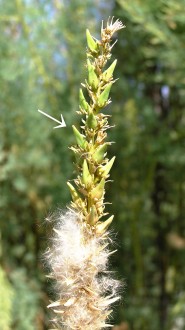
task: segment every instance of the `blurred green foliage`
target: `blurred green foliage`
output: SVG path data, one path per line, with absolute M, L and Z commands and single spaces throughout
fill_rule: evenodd
M 43 316 L 42 311 L 40 307 L 40 292 L 41 290 L 37 281 L 36 282 L 33 278 L 29 278 L 29 283 L 28 281 L 28 277 L 23 269 L 18 269 L 11 274 L 11 279 L 15 292 L 13 301 L 12 316 L 12 328 L 23 330 L 26 329 L 31 330 L 38 329 L 42 329 Z
M 0 304 L 0 328 L 4 330 L 8 330 L 10 328 L 11 320 L 12 305 L 13 295 L 13 290 L 11 286 L 6 277 L 6 275 L 2 268 L 0 268 L 0 291 L 1 295 Z
M 185 120 L 184 112 L 185 102 L 185 23 L 184 0 L 154 1 L 129 0 L 103 1 L 59 1 L 36 1 L 20 0 L 10 1 L 0 0 L 0 7 L 0 83 L 1 89 L 0 100 L 0 229 L 2 237 L 1 244 L 0 292 L 4 302 L 0 309 L 0 326 L 2 330 L 14 329 L 19 330 L 48 329 L 49 325 L 46 307 L 52 295 L 52 289 L 45 277 L 47 270 L 43 266 L 42 256 L 51 227 L 46 228 L 42 219 L 56 207 L 65 207 L 70 198 L 65 182 L 73 176 L 73 158 L 67 147 L 73 142 L 71 126 L 78 120 L 75 112 L 78 108 L 78 91 L 80 84 L 85 78 L 85 32 L 86 26 L 96 36 L 101 19 L 113 15 L 122 19 L 127 28 L 119 33 L 119 41 L 114 49 L 114 57 L 118 59 L 118 66 L 115 73 L 120 79 L 113 89 L 112 98 L 113 102 L 111 123 L 117 126 L 110 131 L 111 137 L 116 143 L 110 149 L 110 154 L 118 156 L 112 171 L 113 182 L 108 187 L 107 200 L 112 202 L 110 213 L 115 213 L 114 227 L 117 232 L 118 251 L 112 258 L 112 267 L 118 271 L 119 277 L 125 279 L 126 285 L 123 295 L 123 304 L 115 308 L 114 324 L 126 321 L 130 330 L 183 330 L 185 326 L 185 266 L 184 262 L 185 254 L 184 193 L 185 189 L 184 172 L 185 158 L 184 154 Z M 37 113 L 38 107 L 58 119 L 62 113 L 68 126 L 60 130 L 53 130 L 53 122 Z
M 183 308 L 183 299 L 185 284 L 184 275 L 185 239 L 184 206 L 185 178 L 184 171 L 185 159 L 184 155 L 185 139 L 185 118 L 184 114 L 185 96 L 184 64 L 185 26 L 184 1 L 142 1 L 136 0 L 130 1 L 118 0 L 115 7 L 116 16 L 120 17 L 127 26 L 124 35 L 115 48 L 115 57 L 118 58 L 120 80 L 112 98 L 117 102 L 114 107 L 114 121 L 117 125 L 113 132 L 113 138 L 116 143 L 112 152 L 117 155 L 117 167 L 113 168 L 114 183 L 110 189 L 110 197 L 113 201 L 113 206 L 118 220 L 115 225 L 119 234 L 120 246 L 117 258 L 114 263 L 124 275 L 126 279 L 126 293 L 124 301 L 125 308 L 120 307 L 117 316 L 121 320 L 126 318 L 132 330 L 148 329 L 152 330 L 161 329 L 184 329 L 185 323 Z M 178 309 L 182 319 L 181 324 L 177 326 L 177 314 L 173 314 L 176 304 L 182 306 Z

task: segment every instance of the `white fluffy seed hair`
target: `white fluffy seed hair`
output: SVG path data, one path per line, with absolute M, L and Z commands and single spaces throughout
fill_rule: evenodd
M 96 330 L 111 327 L 106 321 L 111 312 L 110 305 L 121 298 L 117 294 L 120 282 L 111 278 L 107 268 L 109 255 L 111 254 L 107 247 L 108 239 L 104 236 L 97 237 L 93 232 L 90 226 L 82 222 L 80 215 L 71 209 L 66 211 L 58 213 L 55 217 L 56 225 L 54 229 L 54 233 L 51 247 L 47 250 L 46 255 L 47 262 L 50 268 L 51 276 L 55 281 L 55 289 L 57 296 L 57 301 L 51 303 L 48 307 L 53 309 L 56 316 L 52 321 L 55 329 Z

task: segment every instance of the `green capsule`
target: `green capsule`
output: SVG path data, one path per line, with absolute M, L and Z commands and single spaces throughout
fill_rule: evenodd
M 86 187 L 87 186 L 90 184 L 91 184 L 92 180 L 92 177 L 89 171 L 88 165 L 86 160 L 84 160 L 82 168 L 82 180 Z
M 98 78 L 95 72 L 94 67 L 89 60 L 87 60 L 88 76 L 88 82 L 90 86 L 94 89 L 97 89 L 99 82 Z
M 107 221 L 97 223 L 96 228 L 96 233 L 100 235 L 104 234 L 105 232 L 108 228 L 110 224 L 111 224 L 114 217 L 114 215 L 111 216 L 111 217 L 106 220 Z
M 106 177 L 109 173 L 112 167 L 115 160 L 115 155 L 108 163 L 100 168 L 99 172 L 102 177 L 106 178 Z
M 88 111 L 89 107 L 89 105 L 86 100 L 83 93 L 82 89 L 80 89 L 79 92 L 79 99 L 80 107 L 85 110 Z
M 75 202 L 81 199 L 78 194 L 76 190 L 71 183 L 67 182 L 68 187 L 69 187 L 73 202 Z
M 72 126 L 73 130 L 78 146 L 82 148 L 83 150 L 86 146 L 87 142 L 84 137 L 77 129 L 74 125 Z
M 105 81 L 109 81 L 110 78 L 111 80 L 116 64 L 117 64 L 117 60 L 115 60 L 109 67 L 109 68 L 104 71 L 102 76 Z
M 87 121 L 87 126 L 90 128 L 95 129 L 97 126 L 97 121 L 95 115 L 91 112 L 88 116 L 87 120 L 86 123 Z
M 88 29 L 87 28 L 86 33 L 87 42 L 89 49 L 93 52 L 97 52 L 98 47 L 97 43 L 93 38 L 90 33 Z
M 98 220 L 98 216 L 96 208 L 93 204 L 91 208 L 90 207 L 90 212 L 88 216 L 88 223 L 91 225 L 97 224 L 96 223 Z
M 107 85 L 104 90 L 100 95 L 98 98 L 98 103 L 99 107 L 101 107 L 105 106 L 106 103 L 109 97 L 110 90 L 112 86 L 113 82 L 111 82 L 108 84 Z
M 101 163 L 103 161 L 105 153 L 107 149 L 107 145 L 105 142 L 103 145 L 99 146 L 96 150 L 92 155 L 93 160 L 97 162 L 97 163 Z
M 105 179 L 103 178 L 98 184 L 98 185 L 93 188 L 91 192 L 91 198 L 94 198 L 99 199 L 103 196 L 105 183 Z

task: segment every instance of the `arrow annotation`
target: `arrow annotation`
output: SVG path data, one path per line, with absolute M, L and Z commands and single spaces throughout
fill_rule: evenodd
M 60 125 L 53 127 L 55 128 L 66 127 L 66 124 L 62 115 L 61 113 L 61 121 L 58 120 L 52 117 L 46 113 L 41 110 L 38 109 L 38 113 L 39 112 L 47 117 L 60 124 Z

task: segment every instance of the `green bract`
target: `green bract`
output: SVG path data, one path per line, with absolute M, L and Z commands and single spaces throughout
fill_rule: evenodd
M 101 163 L 103 161 L 105 153 L 107 149 L 107 144 L 105 143 L 101 145 L 100 145 L 92 155 L 93 160 L 98 163 Z
M 87 121 L 87 125 L 88 127 L 93 129 L 96 128 L 97 124 L 97 120 L 95 115 L 94 115 L 92 111 L 88 116 Z
M 74 125 L 72 126 L 74 134 L 75 135 L 78 146 L 84 149 L 87 143 L 84 137 L 77 129 Z
M 88 76 L 88 82 L 91 87 L 93 88 L 91 89 L 97 89 L 99 82 L 98 78 L 95 72 L 95 67 L 91 64 L 90 60 L 87 60 Z
M 86 160 L 85 159 L 83 163 L 82 174 L 82 180 L 86 187 L 90 185 L 92 182 L 92 177 L 89 171 L 88 165 Z
M 99 107 L 104 107 L 106 104 L 109 97 L 110 90 L 112 86 L 113 82 L 111 82 L 108 84 L 107 85 L 104 90 L 100 95 L 98 99 L 98 103 Z
M 84 96 L 82 89 L 80 89 L 79 92 L 79 102 L 80 108 L 84 109 L 84 110 L 88 111 L 89 107 L 89 106 Z
M 96 52 L 98 47 L 97 42 L 95 42 L 88 29 L 86 31 L 87 42 L 88 46 L 92 52 Z
M 115 60 L 109 67 L 108 69 L 103 72 L 103 78 L 105 81 L 109 81 L 112 77 L 115 67 L 117 63 L 117 60 Z

